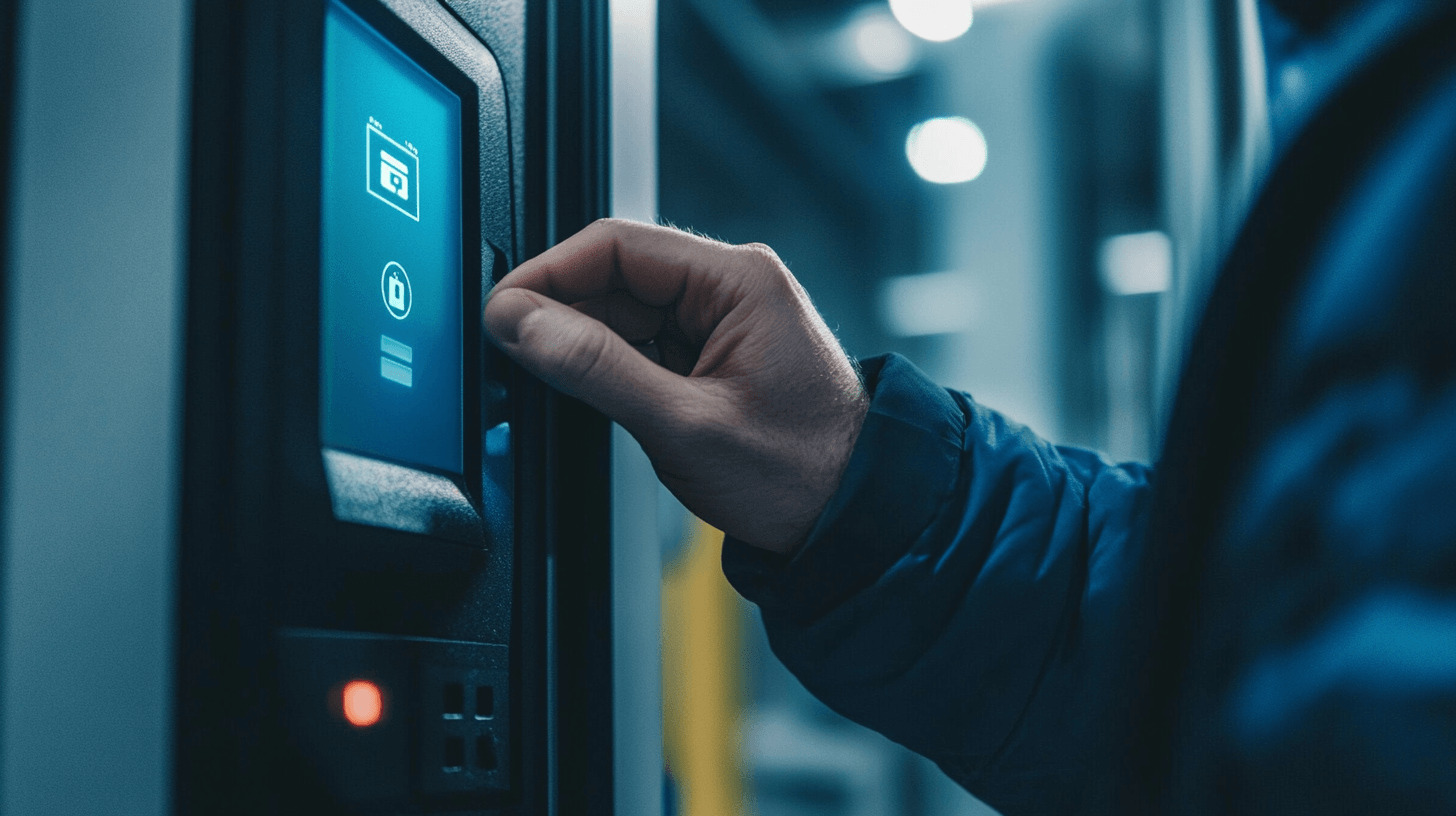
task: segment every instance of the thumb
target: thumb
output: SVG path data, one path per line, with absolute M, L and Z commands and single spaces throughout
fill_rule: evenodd
M 514 287 L 497 290 L 488 301 L 484 314 L 485 328 L 500 348 L 545 383 L 596 408 L 635 434 L 658 423 L 693 390 L 686 379 L 649 360 L 604 323 L 534 291 Z

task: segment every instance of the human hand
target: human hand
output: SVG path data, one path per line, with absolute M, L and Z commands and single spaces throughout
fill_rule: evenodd
M 867 411 L 867 399 L 855 370 L 804 291 L 769 247 L 755 244 L 733 246 L 668 228 L 617 220 L 601 220 L 516 269 L 497 284 L 484 310 L 485 328 L 498 346 L 544 382 L 597 408 L 632 433 L 650 457 L 660 479 L 691 512 L 735 538 L 769 550 L 788 553 L 802 541 L 837 488 Z

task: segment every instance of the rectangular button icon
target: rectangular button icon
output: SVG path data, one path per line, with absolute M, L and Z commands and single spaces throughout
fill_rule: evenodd
M 380 361 L 381 369 L 381 376 L 387 379 L 407 387 L 412 387 L 412 369 L 382 356 Z
M 397 358 L 406 363 L 412 363 L 412 347 L 381 334 L 381 351 Z
M 403 363 L 412 363 L 412 347 L 384 335 L 380 335 L 380 349 L 386 356 L 380 356 L 380 372 L 382 377 L 407 387 L 412 387 L 412 367 Z

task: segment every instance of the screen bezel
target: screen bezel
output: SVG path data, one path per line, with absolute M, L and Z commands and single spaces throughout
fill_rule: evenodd
M 320 444 L 336 519 L 478 545 L 486 543 L 482 521 L 483 497 L 481 403 L 483 336 L 480 316 L 483 303 L 483 276 L 490 274 L 495 261 L 483 235 L 481 185 L 471 182 L 479 177 L 485 148 L 480 117 L 481 86 L 466 73 L 467 65 L 457 65 L 445 55 L 460 52 L 453 42 L 443 41 L 446 32 L 418 32 L 384 5 L 368 0 L 323 0 L 324 13 L 334 3 L 358 17 L 428 75 L 460 98 L 461 333 L 462 474 L 368 452 Z M 391 494 L 388 506 L 371 506 L 350 497 L 384 495 Z M 401 479 L 401 468 L 424 477 Z M 453 486 L 460 495 L 452 501 L 446 484 Z M 323 406 L 319 402 L 319 431 L 322 435 Z M 432 34 L 442 42 L 432 42 L 424 34 Z

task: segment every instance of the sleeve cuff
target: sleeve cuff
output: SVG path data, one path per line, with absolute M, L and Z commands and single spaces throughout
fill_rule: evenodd
M 803 545 L 791 556 L 779 555 L 728 537 L 723 544 L 724 573 L 737 591 L 768 614 L 807 624 L 873 583 L 911 547 L 946 505 L 958 477 L 967 419 L 958 402 L 904 358 L 893 354 L 864 360 L 861 365 L 872 403 L 839 487 Z

